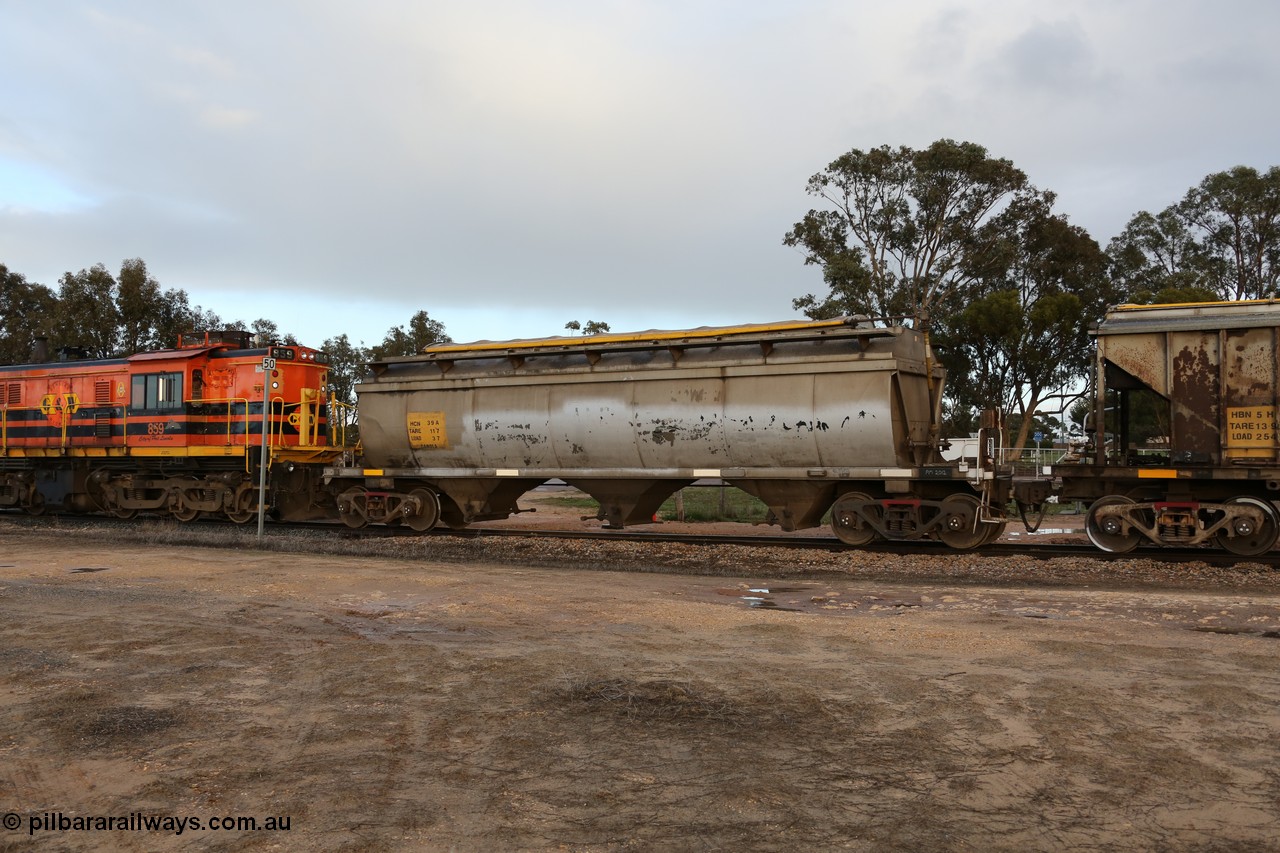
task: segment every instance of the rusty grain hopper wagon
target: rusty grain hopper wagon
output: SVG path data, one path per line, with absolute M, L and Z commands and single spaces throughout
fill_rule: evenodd
M 364 467 L 327 470 L 343 519 L 354 527 L 377 521 L 427 529 L 440 521 L 455 527 L 518 513 L 517 500 L 526 492 L 552 479 L 563 480 L 599 501 L 599 518 L 613 528 L 651 522 L 662 501 L 684 486 L 705 478 L 720 479 L 760 498 L 771 509 L 770 521 L 788 530 L 818 526 L 828 511 L 839 538 L 854 545 L 883 538 L 939 537 L 956 547 L 971 547 L 998 535 L 1005 485 L 988 470 L 944 463 L 939 456 L 937 431 L 942 374 L 919 331 L 845 320 L 436 346 L 414 356 L 374 363 L 372 379 L 358 387 Z
M 1097 331 L 1097 391 L 1092 419 L 1091 452 L 1076 463 L 1057 466 L 1062 498 L 1093 501 L 1086 521 L 1089 538 L 1104 551 L 1125 552 L 1144 542 L 1165 545 L 1214 544 L 1244 556 L 1271 550 L 1280 532 L 1280 517 L 1273 502 L 1280 497 L 1280 435 L 1276 421 L 1280 392 L 1280 301 L 1243 302 L 1119 307 L 1110 311 Z

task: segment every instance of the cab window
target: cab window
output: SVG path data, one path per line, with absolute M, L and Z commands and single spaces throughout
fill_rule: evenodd
M 182 373 L 168 373 L 135 375 L 132 380 L 132 388 L 131 407 L 136 410 L 161 411 L 180 410 L 183 404 Z

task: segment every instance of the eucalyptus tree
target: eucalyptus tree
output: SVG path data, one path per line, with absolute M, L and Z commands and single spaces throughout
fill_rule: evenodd
M 815 320 L 845 314 L 865 314 L 877 318 L 905 318 L 928 327 L 932 315 L 963 299 L 974 283 L 970 272 L 990 248 L 980 240 L 982 227 L 1015 198 L 1032 191 L 1026 175 L 1009 161 L 992 157 L 978 144 L 943 139 L 922 150 L 885 146 L 865 151 L 853 149 L 810 178 L 805 192 L 825 202 L 823 209 L 812 209 L 784 237 L 784 244 L 801 250 L 806 264 L 821 266 L 829 293 L 821 297 L 809 294 L 793 301 L 793 307 Z
M 1209 175 L 1188 192 L 1178 207 L 1181 217 L 1200 233 L 1203 250 L 1216 261 L 1221 274 L 1218 290 L 1225 297 L 1233 299 L 1275 298 L 1280 280 L 1280 167 L 1273 167 L 1263 174 L 1250 167 L 1238 166 L 1227 171 Z
M 43 285 L 27 281 L 24 275 L 12 271 L 0 263 L 0 364 L 24 363 L 33 360 L 34 343 L 37 337 L 49 337 L 53 329 L 57 297 L 51 289 Z
M 1108 247 L 1115 278 L 1127 299 L 1139 303 L 1194 300 L 1275 298 L 1280 280 L 1280 166 L 1261 173 L 1251 167 L 1240 166 L 1207 176 L 1178 202 L 1155 214 L 1140 210 Z
M 101 263 L 75 273 L 67 272 L 61 278 L 57 297 L 56 324 L 51 342 L 55 348 L 76 347 L 83 349 L 88 356 L 96 358 L 108 358 L 117 355 L 120 341 L 121 315 L 116 302 L 116 280 Z
M 1011 445 L 1016 448 L 1024 447 L 1037 410 L 1056 392 L 1086 375 L 1093 360 L 1088 332 L 1115 298 L 1108 274 L 1108 257 L 1088 233 L 1053 211 L 1054 195 L 1047 192 L 1020 198 L 986 226 L 981 238 L 990 248 L 969 274 L 980 283 L 965 306 L 941 319 L 936 337 L 942 360 L 955 380 L 949 388 L 953 427 L 968 427 L 974 410 L 995 405 L 1018 416 L 1019 429 Z
M 355 385 L 362 381 L 366 375 L 367 365 L 372 359 L 371 351 L 361 344 L 353 344 L 345 333 L 332 338 L 327 339 L 319 346 L 328 358 L 329 383 L 333 393 L 339 402 L 350 405 L 356 403 Z
M 575 320 L 565 323 L 565 330 L 577 334 L 581 334 L 587 336 L 594 336 L 608 333 L 612 330 L 608 323 L 600 321 L 588 320 L 585 324 Z
M 868 151 L 852 150 L 809 179 L 807 192 L 826 201 L 826 209 L 813 209 L 784 236 L 784 243 L 803 250 L 805 263 L 821 266 L 829 292 L 822 299 L 810 294 L 793 301 L 793 306 L 815 320 L 845 314 L 866 314 L 876 318 L 904 318 L 928 331 L 952 377 L 943 406 L 952 434 L 971 431 L 979 409 L 996 406 L 1023 415 L 1034 412 L 1049 393 L 1086 370 L 1089 349 L 1085 329 L 1106 303 L 1106 257 L 1088 234 L 1053 213 L 1054 194 L 1037 190 L 1021 170 L 976 144 L 941 140 L 921 151 L 885 146 Z
M 389 329 L 382 343 L 373 347 L 370 352 L 374 360 L 390 357 L 414 355 L 431 344 L 452 342 L 442 323 L 429 317 L 428 311 L 420 310 L 411 317 L 407 326 L 395 326 Z

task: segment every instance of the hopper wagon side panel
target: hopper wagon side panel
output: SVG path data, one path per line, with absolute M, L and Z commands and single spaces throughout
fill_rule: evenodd
M 818 466 L 890 466 L 910 463 L 900 450 L 906 433 L 927 435 L 929 412 L 923 378 L 906 386 L 920 393 L 903 395 L 894 360 L 879 360 L 859 370 L 860 362 L 780 365 L 717 372 L 697 367 L 598 374 L 544 374 L 478 380 L 472 377 L 437 377 L 361 386 L 362 433 L 369 464 L 376 467 L 438 469 L 533 469 L 551 476 L 584 471 L 628 472 L 635 477 L 656 469 L 807 468 Z M 443 425 L 444 442 L 413 442 L 407 425 L 426 414 Z

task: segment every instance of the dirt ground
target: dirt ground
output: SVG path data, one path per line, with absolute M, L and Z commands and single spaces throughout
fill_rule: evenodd
M 1270 592 L 926 584 L 834 578 L 776 581 L 744 564 L 737 578 L 585 570 L 572 564 L 550 567 L 100 543 L 81 534 L 57 535 L 0 525 L 0 849 L 574 850 L 1280 850 L 1280 597 Z M 201 828 L 32 830 L 31 824 L 130 814 L 201 819 Z M 289 830 L 209 829 L 213 817 L 289 818 Z

